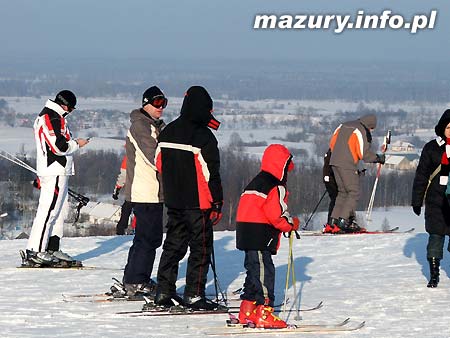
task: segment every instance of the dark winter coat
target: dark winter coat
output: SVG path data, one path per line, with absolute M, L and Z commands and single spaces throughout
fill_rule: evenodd
M 427 189 L 429 179 L 432 174 L 441 163 L 442 157 L 445 150 L 445 143 L 442 138 L 445 127 L 450 121 L 450 110 L 447 110 L 441 118 L 436 128 L 438 139 L 428 142 L 424 147 L 419 162 L 413 184 L 412 201 L 412 206 L 421 207 L 425 197 L 425 223 L 426 231 L 431 234 L 450 235 L 450 208 L 448 200 L 444 194 L 448 183 L 442 184 L 440 172 L 435 176 Z
M 241 250 L 250 250 L 269 251 L 273 254 L 276 254 L 279 244 L 279 239 L 282 232 L 290 232 L 294 224 L 293 219 L 290 215 L 287 209 L 288 197 L 288 192 L 286 186 L 287 173 L 292 156 L 286 147 L 281 145 L 273 144 L 268 147 L 265 151 L 262 160 L 261 171 L 247 186 L 241 196 L 239 203 L 237 212 L 236 243 L 237 248 Z
M 192 86 L 186 93 L 179 118 L 168 124 L 158 137 L 158 147 L 156 153 L 156 165 L 162 176 L 164 191 L 164 201 L 167 207 L 177 209 L 210 209 L 213 203 L 223 203 L 223 194 L 220 175 L 220 157 L 216 138 L 208 127 L 215 129 L 219 127 L 219 122 L 212 117 L 213 102 L 207 91 L 201 86 Z

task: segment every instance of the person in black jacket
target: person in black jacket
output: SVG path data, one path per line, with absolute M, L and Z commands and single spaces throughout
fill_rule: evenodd
M 448 183 L 450 150 L 450 109 L 446 109 L 435 128 L 437 139 L 431 141 L 426 144 L 423 149 L 416 172 L 413 185 L 412 200 L 412 207 L 415 214 L 420 215 L 423 202 L 425 199 L 425 226 L 426 230 L 429 234 L 429 238 L 427 248 L 427 258 L 430 268 L 430 279 L 427 287 L 437 287 L 439 280 L 439 271 L 440 261 L 443 257 L 443 250 L 445 235 L 450 235 L 450 208 L 448 200 L 445 195 L 445 191 Z
M 168 210 L 167 232 L 158 269 L 155 303 L 162 306 L 171 306 L 180 303 L 194 309 L 216 309 L 220 306 L 205 297 L 205 288 L 213 244 L 213 233 L 212 226 L 220 221 L 222 214 L 223 195 L 220 174 L 220 157 L 216 138 L 208 127 L 216 130 L 220 123 L 212 116 L 213 102 L 205 87 L 193 86 L 186 92 L 179 117 L 168 125 L 159 135 L 155 162 L 158 170 L 162 175 L 164 190 L 164 202 Z M 187 265 L 186 282 L 183 300 L 176 295 L 176 284 L 179 262 L 185 255 L 189 246 L 190 253 Z

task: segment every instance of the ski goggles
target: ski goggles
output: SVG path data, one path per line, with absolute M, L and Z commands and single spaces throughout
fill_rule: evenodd
M 157 108 L 164 108 L 167 106 L 168 100 L 164 95 L 158 95 L 154 97 L 148 102 L 154 107 Z

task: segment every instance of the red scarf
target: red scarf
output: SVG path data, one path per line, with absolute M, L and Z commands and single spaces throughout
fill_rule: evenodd
M 441 164 L 444 165 L 449 165 L 450 163 L 450 138 L 446 138 L 446 145 L 445 150 L 442 156 Z

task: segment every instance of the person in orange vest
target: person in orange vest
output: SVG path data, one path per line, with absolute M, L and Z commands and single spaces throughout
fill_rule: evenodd
M 256 327 L 267 328 L 283 328 L 287 326 L 286 322 L 273 314 L 275 277 L 275 268 L 271 256 L 276 254 L 280 243 L 281 232 L 289 232 L 298 230 L 300 220 L 296 217 L 291 217 L 288 211 L 288 192 L 286 186 L 288 172 L 294 169 L 291 152 L 284 146 L 279 144 L 272 144 L 265 149 L 262 159 L 261 171 L 247 186 L 241 196 L 237 212 L 236 245 L 237 249 L 245 251 L 244 268 L 247 269 L 239 315 L 239 320 L 243 325 L 250 321 L 254 323 Z
M 335 131 L 330 141 L 330 149 L 331 151 L 330 164 L 335 177 L 338 188 L 338 193 L 334 207 L 331 215 L 332 223 L 328 232 L 336 233 L 357 232 L 363 230 L 356 224 L 349 221 L 353 211 L 356 210 L 357 203 L 359 199 L 359 179 L 358 164 L 361 160 L 365 162 L 385 164 L 385 153 L 377 154 L 371 150 L 372 137 L 371 132 L 376 128 L 377 120 L 375 115 L 370 114 L 353 121 L 346 122 L 340 125 Z

